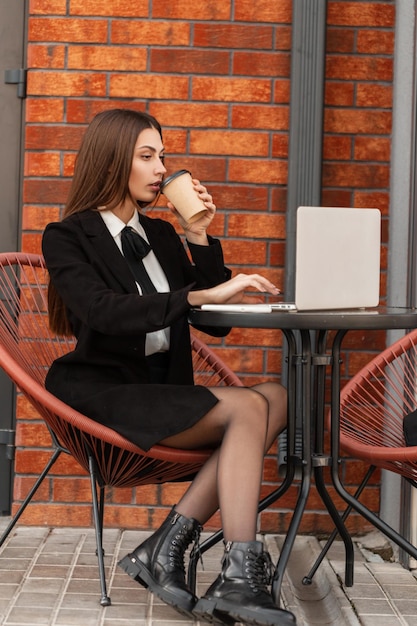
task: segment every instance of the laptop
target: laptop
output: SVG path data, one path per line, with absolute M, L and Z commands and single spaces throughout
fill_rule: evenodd
M 377 208 L 345 208 L 302 206 L 297 209 L 296 232 L 295 303 L 283 302 L 268 304 L 249 304 L 201 305 L 203 310 L 250 312 L 294 311 L 356 309 L 374 307 L 379 304 L 380 274 L 381 214 Z
M 314 207 L 300 206 L 297 211 L 296 242 L 295 301 L 297 310 L 353 309 L 373 307 L 379 305 L 380 287 L 381 214 L 377 208 L 346 208 Z

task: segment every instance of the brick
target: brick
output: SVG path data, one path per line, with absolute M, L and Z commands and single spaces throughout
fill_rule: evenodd
M 391 85 L 373 85 L 365 83 L 359 83 L 356 88 L 356 106 L 361 107 L 383 108 L 390 109 L 392 106 L 392 91 L 393 89 Z
M 285 264 L 285 242 L 272 242 L 270 245 L 270 255 L 269 262 L 270 266 L 275 267 L 283 267 Z M 281 289 L 284 285 L 280 285 Z
M 290 73 L 290 57 L 288 53 L 248 52 L 241 52 L 237 51 L 233 56 L 233 74 L 238 75 L 264 76 L 281 77 L 289 77 Z
M 264 79 L 230 78 L 220 77 L 195 77 L 192 82 L 192 99 L 196 100 L 254 102 L 270 102 L 272 90 L 270 80 Z
M 268 350 L 266 354 L 266 373 L 273 373 L 282 372 L 283 368 L 283 359 L 281 350 Z
M 288 166 L 287 161 L 255 160 L 248 169 L 247 161 L 243 159 L 231 159 L 229 165 L 229 180 L 248 183 L 275 184 L 284 184 L 287 179 L 287 172 Z
M 328 27 L 326 33 L 326 53 L 353 53 L 356 39 L 356 31 L 351 28 L 334 28 Z
M 152 102 L 149 108 L 149 112 L 156 117 L 163 126 L 190 127 L 196 128 L 201 127 L 209 127 L 213 128 L 220 127 L 227 127 L 228 123 L 228 106 L 223 104 L 199 103 L 176 103 Z
M 35 477 L 28 478 L 21 475 L 15 476 L 13 487 L 13 497 L 15 502 L 23 501 L 34 485 Z M 50 480 L 46 477 L 31 500 L 34 502 L 44 502 L 48 500 L 50 495 Z
M 230 56 L 228 51 L 224 51 L 189 49 L 159 49 L 155 48 L 150 51 L 150 72 L 163 73 L 202 74 L 227 74 L 229 68 Z
M 105 74 L 80 72 L 59 72 L 49 71 L 45 72 L 33 71 L 28 73 L 27 92 L 29 96 L 41 95 L 62 96 L 106 96 L 106 79 Z
M 146 70 L 147 60 L 147 51 L 143 48 L 128 46 L 68 46 L 68 69 L 127 71 L 134 67 L 136 71 L 142 71 Z
M 352 149 L 353 141 L 351 137 L 345 136 L 325 136 L 323 140 L 323 158 L 327 160 L 341 160 L 348 161 L 352 156 Z
M 268 215 L 266 214 L 236 213 L 229 216 L 228 227 L 228 236 L 235 236 L 244 237 L 271 238 L 276 239 L 285 237 L 285 220 L 282 216 L 274 214 Z
M 391 142 L 389 138 L 373 137 L 367 137 L 359 136 L 355 138 L 354 159 L 360 161 L 382 161 L 389 162 L 390 158 L 390 154 Z
M 372 192 L 363 191 L 357 190 L 359 191 L 355 191 L 355 202 L 354 206 L 358 207 L 369 208 L 379 208 L 383 214 L 387 214 L 389 207 L 389 194 L 387 191 L 381 192 L 376 191 Z
M 193 31 L 193 45 L 201 47 L 218 47 L 228 49 L 234 48 L 249 49 L 271 49 L 273 41 L 273 26 L 261 26 L 245 24 L 237 24 L 229 23 L 225 24 L 211 23 L 195 23 Z
M 152 18 L 159 18 L 197 20 L 221 21 L 231 19 L 231 0 L 207 0 L 203 3 L 192 0 L 174 0 L 170 2 L 166 2 L 166 0 L 153 0 L 152 7 Z
M 157 99 L 171 99 L 174 93 L 176 98 L 185 100 L 188 96 L 189 77 L 163 76 L 144 74 L 115 74 L 110 75 L 110 89 L 109 93 L 110 97 L 135 97 Z
M 102 111 L 117 108 L 126 108 L 139 111 L 144 111 L 146 107 L 144 103 L 113 99 L 111 100 L 106 100 L 90 98 L 86 99 L 80 98 L 72 98 L 66 101 L 66 118 L 68 123 L 75 124 L 88 124 L 96 114 Z
M 199 131 L 195 130 L 190 132 L 190 153 L 235 155 L 256 156 L 267 156 L 269 149 L 269 138 L 267 134 L 258 132 L 256 133 L 233 131 Z
M 32 125 L 27 127 L 26 132 L 26 141 L 25 148 L 28 150 L 44 150 L 67 149 L 78 150 L 85 129 L 79 126 L 57 125 L 48 126 L 38 125 Z
M 273 82 L 273 91 L 274 89 L 273 102 L 276 104 L 289 104 L 290 100 L 290 81 L 285 79 L 278 79 Z
M 125 507 L 106 505 L 104 512 L 104 521 L 105 527 L 112 528 L 122 528 L 138 530 L 147 530 L 150 528 L 149 519 L 149 514 L 147 508 L 129 507 Z
M 55 477 L 53 483 L 52 500 L 56 502 L 65 502 L 70 503 L 74 502 L 79 503 L 92 503 L 91 486 L 89 477 L 77 478 L 73 477 L 69 478 L 67 477 L 63 478 Z
M 27 59 L 27 68 L 30 69 L 34 68 L 49 69 L 61 69 L 65 67 L 65 46 L 61 45 L 42 45 L 38 44 L 36 45 L 32 44 L 28 46 Z
M 275 33 L 275 49 L 285 51 L 283 50 L 291 51 L 291 42 L 292 28 L 289 26 L 276 25 L 274 29 Z
M 282 331 L 273 329 L 237 328 L 233 328 L 231 332 L 225 340 L 225 345 L 246 346 L 270 346 L 275 348 L 282 345 Z M 272 277 L 279 274 L 276 272 L 269 270 L 263 271 L 263 275 L 270 279 L 277 284 L 281 284 L 279 280 L 273 280 Z
M 280 2 L 270 2 L 270 0 L 259 0 L 255 3 L 251 0 L 239 0 L 235 6 L 234 17 L 235 21 L 247 21 L 259 24 L 263 22 L 282 23 L 290 23 L 292 12 L 292 2 L 289 0 L 280 0 Z
M 75 153 L 71 153 L 69 154 L 64 154 L 63 157 L 63 166 L 62 175 L 65 177 L 72 177 L 74 170 L 76 158 L 76 154 Z
M 346 207 L 355 206 L 352 192 L 344 189 L 329 189 L 323 188 L 322 193 L 322 199 L 321 201 L 323 206 L 332 207 Z
M 289 122 L 289 107 L 265 106 L 234 105 L 232 109 L 232 126 L 235 128 L 270 129 L 275 131 L 280 130 L 288 130 Z
M 190 45 L 190 23 L 184 22 L 162 21 L 153 20 L 149 21 L 131 20 L 124 19 L 122 20 L 112 20 L 111 29 L 111 43 L 116 44 L 123 44 L 147 46 L 160 45 L 165 47 L 174 46 L 185 46 Z
M 356 164 L 357 163 L 345 164 L 324 164 L 323 169 L 323 182 L 324 186 L 356 187 L 361 188 L 387 188 L 389 184 L 389 167 L 380 165 Z
M 22 445 L 41 448 L 50 448 L 51 442 L 51 437 L 44 423 L 36 422 L 33 421 L 27 422 L 18 421 L 16 431 L 16 446 L 22 446 Z
M 70 7 L 70 14 L 75 15 L 98 16 L 105 16 L 148 17 L 148 4 L 147 0 L 137 0 L 133 3 L 129 0 L 71 0 Z
M 65 527 L 90 527 L 92 524 L 92 507 L 88 505 L 74 505 L 49 503 L 45 505 L 41 504 L 33 503 L 25 510 L 19 522 L 27 525 L 38 526 Z
M 340 55 L 326 58 L 326 79 L 352 80 L 371 81 L 391 81 L 393 76 L 393 62 L 391 58 L 385 58 L 358 56 L 348 56 Z
M 59 220 L 59 207 L 49 206 L 40 206 L 24 205 L 22 213 L 22 230 L 43 231 L 48 223 Z
M 32 18 L 29 19 L 28 38 L 29 42 L 42 41 L 46 42 L 99 43 L 106 43 L 108 32 L 108 23 L 104 20 L 80 19 L 58 18 Z
M 235 185 L 231 186 L 222 184 L 223 185 L 210 185 L 210 191 L 219 209 L 226 210 L 251 210 L 266 211 L 268 204 L 268 198 L 269 192 L 267 187 L 259 185 Z
M 354 105 L 355 91 L 354 84 L 352 83 L 337 82 L 333 81 L 328 81 L 325 85 L 325 94 L 324 98 L 326 106 L 341 106 L 348 107 Z
M 226 263 L 232 262 L 236 259 L 244 259 L 245 265 L 255 265 L 259 266 L 266 265 L 266 246 L 265 242 L 259 241 L 251 241 L 251 242 L 235 240 L 225 240 L 222 245 Z
M 275 186 L 272 190 L 272 201 L 271 210 L 277 212 L 286 212 L 287 202 L 287 192 L 286 188 L 279 187 Z
M 66 14 L 67 8 L 67 4 L 66 0 L 31 0 L 30 5 L 30 14 L 40 14 L 53 15 Z
M 361 54 L 373 54 L 392 55 L 394 51 L 394 31 L 370 30 L 359 30 L 357 34 L 357 52 Z
M 22 394 L 18 392 L 16 400 L 16 412 L 18 417 L 22 417 L 26 420 L 35 419 L 40 419 L 39 413 L 32 405 L 26 397 Z
M 40 153 L 26 152 L 25 156 L 24 173 L 25 176 L 60 176 L 60 154 L 56 152 Z
M 38 98 L 36 99 L 28 99 L 26 105 L 26 123 L 56 123 L 63 122 L 64 114 L 64 102 L 62 98 Z
M 184 155 L 180 157 L 169 156 L 167 165 L 170 173 L 178 169 L 187 169 L 192 172 L 195 177 L 208 184 L 211 181 L 224 181 L 226 178 L 226 161 L 222 158 L 213 158 L 197 157 L 191 158 Z
M 59 179 L 44 179 L 40 180 L 26 180 L 24 184 L 23 193 L 23 201 L 26 203 L 38 203 L 42 204 L 55 203 L 60 203 L 64 204 L 69 193 L 70 181 Z
M 328 109 L 325 111 L 324 124 L 325 133 L 377 134 L 384 134 L 388 135 L 391 131 L 392 115 L 390 111 L 385 111 L 346 109 Z
M 394 25 L 395 13 L 395 7 L 392 3 L 384 2 L 360 2 L 360 10 L 358 10 L 358 2 L 347 2 L 343 1 L 329 1 L 327 8 L 327 23 L 331 25 L 366 26 L 391 27 Z
M 288 144 L 289 140 L 287 134 L 274 134 L 272 140 L 272 152 L 271 156 L 275 158 L 288 158 Z

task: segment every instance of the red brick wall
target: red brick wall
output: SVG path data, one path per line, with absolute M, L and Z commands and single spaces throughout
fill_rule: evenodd
M 96 112 L 108 107 L 129 107 L 148 111 L 157 117 L 164 128 L 168 168 L 187 167 L 208 186 L 219 209 L 210 233 L 222 238 L 227 264 L 235 271 L 260 271 L 279 284 L 283 284 L 290 79 L 291 0 L 234 0 L 153 0 L 151 14 L 148 0 L 30 0 L 29 9 L 24 191 L 22 248 L 39 253 L 42 230 L 49 221 L 58 219 L 67 194 L 75 154 L 86 124 Z M 323 170 L 323 204 L 337 206 L 378 206 L 384 213 L 383 267 L 385 271 L 389 188 L 394 2 L 341 1 L 328 3 L 325 127 Z M 75 463 L 63 458 L 24 517 L 27 524 L 91 524 L 88 479 L 80 477 Z M 280 331 L 235 329 L 224 342 L 213 342 L 217 351 L 248 384 L 268 378 L 279 379 L 282 339 Z M 152 525 L 179 496 L 183 486 L 164 486 L 111 493 L 107 507 L 106 524 L 132 527 Z M 16 500 L 24 494 L 47 457 L 48 438 L 43 425 L 23 398 L 18 401 L 18 445 L 25 444 L 16 454 Z M 356 333 L 348 337 L 343 375 L 351 375 L 384 344 L 384 335 Z M 277 505 L 262 514 L 262 529 L 285 532 L 297 493 L 295 486 Z M 332 527 L 314 490 L 302 523 L 302 531 L 321 531 Z M 277 482 L 275 449 L 265 464 L 265 493 Z M 378 487 L 368 492 L 368 502 L 377 507 Z M 356 481 L 358 464 L 348 464 L 349 479 Z M 162 202 L 153 214 L 166 216 Z M 360 530 L 362 522 L 356 519 L 351 523 Z

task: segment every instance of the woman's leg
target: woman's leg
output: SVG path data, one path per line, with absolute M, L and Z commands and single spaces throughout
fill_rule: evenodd
M 281 617 L 283 612 L 275 606 L 265 587 L 265 557 L 261 543 L 255 541 L 257 514 L 264 455 L 286 422 L 286 393 L 282 386 L 266 383 L 250 389 L 235 387 L 211 389 L 219 400 L 216 406 L 191 428 L 161 442 L 168 446 L 191 449 L 210 446 L 217 448 L 163 524 L 154 534 L 120 562 L 120 566 L 136 580 L 187 615 L 195 610 L 197 599 L 185 582 L 184 555 L 190 542 L 198 536 L 201 526 L 220 506 L 224 536 L 227 543 L 222 573 L 211 587 L 209 595 L 198 602 L 202 605 L 198 614 L 202 619 L 221 624 L 239 621 L 233 614 L 242 605 L 247 607 L 244 617 L 256 614 L 257 624 L 276 624 L 277 613 Z M 221 617 L 214 615 L 218 605 Z M 256 586 L 257 592 L 256 598 L 251 597 Z M 283 625 L 294 623 L 285 621 Z
M 242 541 L 254 540 L 256 532 L 257 510 L 261 486 L 264 455 L 286 423 L 286 393 L 283 387 L 274 383 L 263 383 L 251 388 L 215 388 L 211 390 L 219 399 L 219 403 L 193 427 L 173 437 L 165 439 L 162 443 L 175 447 L 192 448 L 210 445 L 219 446 L 196 477 L 187 491 L 175 509 L 184 516 L 198 519 L 203 525 L 220 506 L 225 540 Z

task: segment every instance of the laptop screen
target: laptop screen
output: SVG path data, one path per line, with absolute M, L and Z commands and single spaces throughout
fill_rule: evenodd
M 343 309 L 373 307 L 379 305 L 380 273 L 381 217 L 379 209 L 318 207 L 300 206 L 297 211 L 296 249 L 295 296 L 297 310 Z

